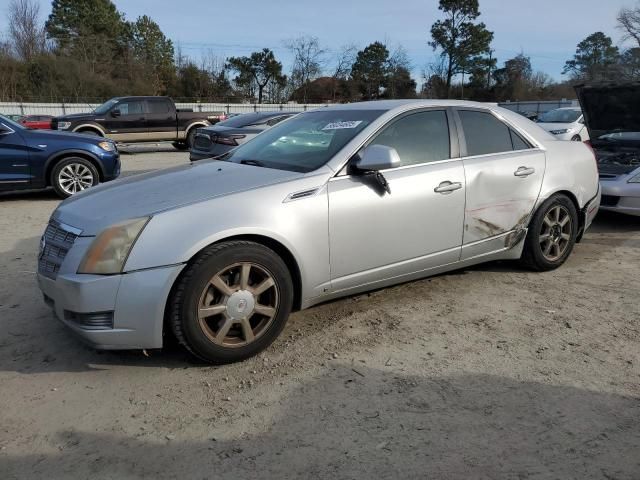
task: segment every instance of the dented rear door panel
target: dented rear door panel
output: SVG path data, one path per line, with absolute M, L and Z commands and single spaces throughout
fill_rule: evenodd
M 546 167 L 545 152 L 539 149 L 527 150 L 463 158 L 466 181 L 466 201 L 462 253 L 461 260 L 512 247 L 522 239 L 540 192 Z M 531 174 L 521 175 L 526 168 Z

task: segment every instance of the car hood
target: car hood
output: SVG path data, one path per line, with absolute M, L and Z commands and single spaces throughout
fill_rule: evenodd
M 31 145 L 38 143 L 47 143 L 56 141 L 69 142 L 67 141 L 79 140 L 96 145 L 106 140 L 104 138 L 93 135 L 88 135 L 80 133 L 75 133 L 63 131 L 51 130 L 28 130 L 28 132 L 25 136 Z M 68 146 L 72 147 L 75 145 L 70 145 Z
M 253 189 L 301 177 L 302 173 L 258 167 L 227 162 L 211 160 L 198 162 L 155 172 L 127 177 L 91 188 L 62 202 L 53 215 L 53 219 L 82 230 L 82 236 L 95 235 L 104 228 L 115 223 L 129 219 L 153 215 L 160 212 L 221 196 Z
M 572 129 L 576 126 L 575 125 L 574 123 L 553 123 L 537 122 L 537 125 L 549 132 L 552 131 L 566 129 Z
M 637 107 L 640 100 L 640 84 L 634 83 L 626 84 L 604 84 L 582 85 L 575 87 L 583 112 L 586 126 L 589 132 L 592 146 L 596 152 L 600 174 L 620 175 L 629 173 L 640 166 L 640 112 Z

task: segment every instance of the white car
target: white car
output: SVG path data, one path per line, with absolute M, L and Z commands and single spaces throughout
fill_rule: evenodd
M 546 112 L 539 116 L 537 122 L 540 127 L 554 135 L 558 140 L 586 141 L 590 138 L 586 127 L 584 123 L 584 118 L 581 109 L 577 107 L 565 107 Z

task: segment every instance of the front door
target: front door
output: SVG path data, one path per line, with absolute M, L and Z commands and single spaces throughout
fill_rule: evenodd
M 466 180 L 466 205 L 462 260 L 510 248 L 522 239 L 540 192 L 546 164 L 545 153 L 532 145 L 511 127 L 486 110 L 460 109 L 458 113 L 463 133 L 462 151 Z
M 107 130 L 107 136 L 119 142 L 136 141 L 145 141 L 148 137 L 148 130 L 145 111 L 145 101 L 142 99 L 124 100 L 114 105 L 109 113 L 107 113 L 104 124 Z M 120 115 L 114 116 L 113 111 L 118 111 Z
M 28 188 L 31 179 L 30 175 L 29 154 L 24 140 L 17 129 L 15 130 L 10 126 L 0 122 L 0 190 L 11 190 L 19 188 Z
M 465 181 L 462 161 L 457 158 L 457 145 L 451 143 L 448 113 L 444 110 L 425 110 L 403 115 L 384 128 L 369 144 L 380 144 L 395 148 L 402 161 L 401 166 L 382 172 L 392 192 L 387 193 L 380 189 L 373 176 L 354 173 L 336 177 L 329 182 L 329 226 L 332 291 L 340 291 L 421 272 L 442 265 L 458 261 L 461 247 L 465 199 Z

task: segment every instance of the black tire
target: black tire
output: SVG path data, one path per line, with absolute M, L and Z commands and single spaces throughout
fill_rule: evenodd
M 574 135 L 571 139 L 571 141 L 575 141 L 579 142 L 582 141 L 581 136 L 579 135 Z
M 87 135 L 99 137 L 103 137 L 103 135 L 96 131 L 92 129 L 86 129 L 88 130 L 83 130 L 76 132 L 79 133 Z
M 172 144 L 174 148 L 178 149 L 176 150 L 184 151 L 189 149 L 189 147 L 186 143 L 178 142 L 173 142 Z
M 566 196 L 562 194 L 556 194 L 546 200 L 535 213 L 530 223 L 521 260 L 523 265 L 536 271 L 547 271 L 555 269 L 562 265 L 571 253 L 575 244 L 579 227 L 577 210 L 573 202 Z M 563 241 L 560 237 L 564 235 L 568 237 L 565 244 L 559 244 L 556 259 L 551 253 L 545 254 L 546 247 L 554 240 L 543 240 L 548 231 L 551 239 L 558 238 L 559 243 Z M 566 225 L 561 227 L 559 222 L 551 227 L 545 220 L 548 214 L 552 216 L 556 211 L 565 218 L 569 217 L 570 229 L 566 229 Z
M 289 270 L 281 258 L 272 250 L 260 244 L 247 241 L 231 241 L 210 246 L 200 253 L 186 269 L 176 285 L 170 302 L 169 320 L 171 328 L 178 342 L 193 354 L 203 360 L 215 364 L 224 364 L 241 361 L 255 355 L 268 347 L 278 336 L 284 327 L 291 311 L 293 299 L 293 284 Z M 270 321 L 263 327 L 263 331 L 250 342 L 246 339 L 238 346 L 225 346 L 214 342 L 207 334 L 198 317 L 198 309 L 203 307 L 201 303 L 212 279 L 235 265 L 248 262 L 270 274 L 278 300 L 274 306 L 275 313 Z M 213 316 L 213 323 L 222 329 L 222 325 L 229 317 Z M 251 313 L 246 321 L 253 321 L 256 317 L 255 313 Z M 232 297 L 226 297 L 229 305 Z M 233 329 L 227 331 L 231 333 Z
M 190 150 L 193 146 L 196 133 L 197 127 L 193 127 L 188 131 L 186 139 L 186 148 Z
M 67 157 L 57 162 L 52 171 L 50 181 L 57 195 L 64 199 L 74 194 L 71 189 L 64 181 L 61 174 L 64 170 L 69 168 L 73 170 L 77 169 L 82 172 L 88 172 L 83 177 L 82 186 L 78 186 L 77 192 L 96 185 L 100 182 L 99 172 L 94 165 L 89 161 L 80 157 Z

